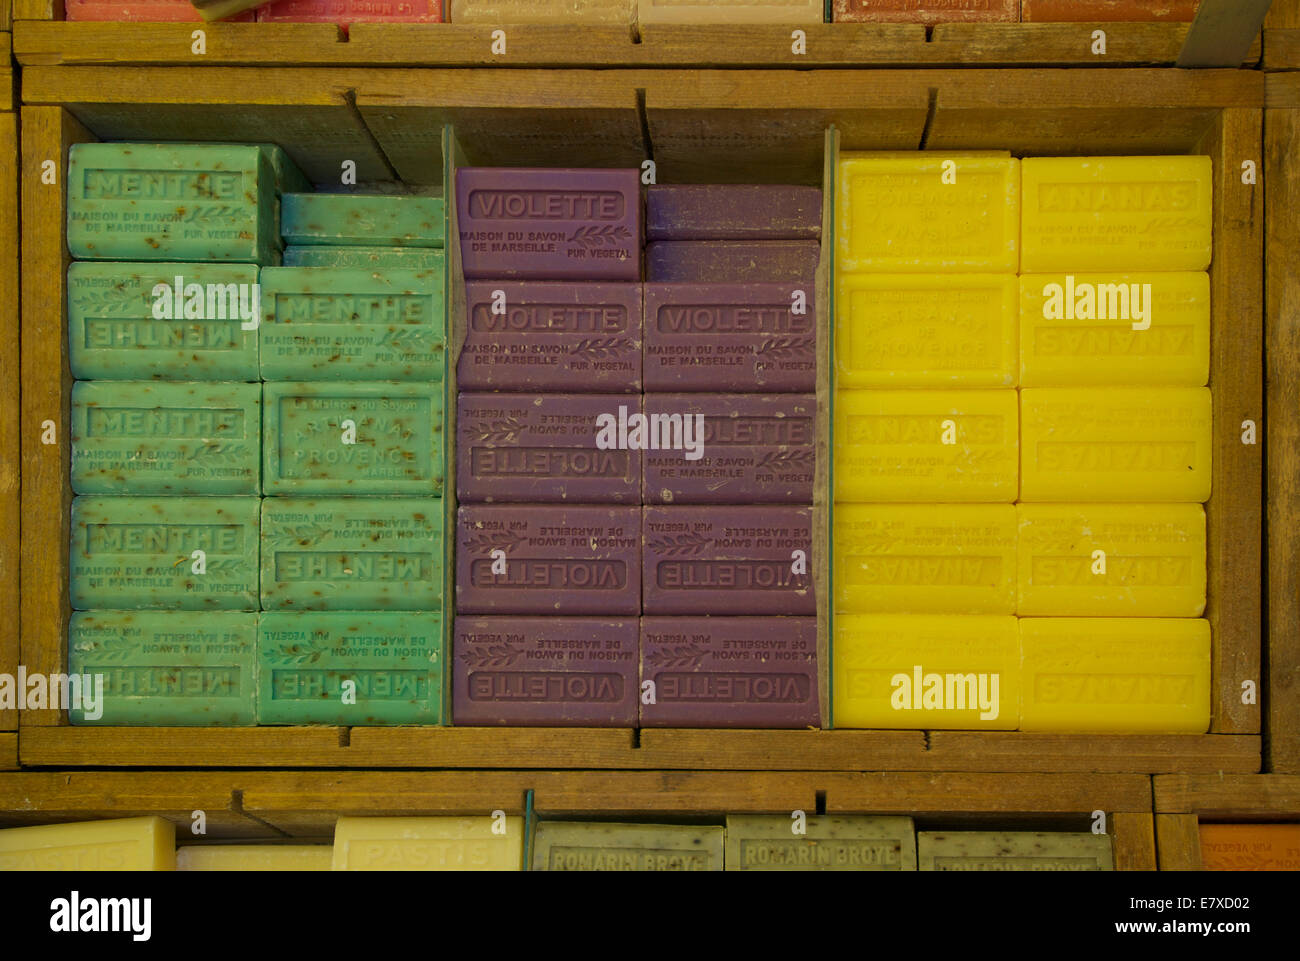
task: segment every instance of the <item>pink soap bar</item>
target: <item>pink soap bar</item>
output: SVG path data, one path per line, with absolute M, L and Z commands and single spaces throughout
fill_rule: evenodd
M 202 22 L 202 18 L 197 9 L 187 0 L 101 0 L 64 0 L 65 20 L 89 22 Z M 245 10 L 220 22 L 252 22 L 255 18 L 253 10 Z
M 466 285 L 466 336 L 456 369 L 460 388 L 478 390 L 576 392 L 639 392 L 642 387 L 642 287 L 638 284 L 597 284 L 474 282 Z
M 820 255 L 820 245 L 815 241 L 655 241 L 646 245 L 646 274 L 648 282 L 691 283 L 791 283 L 813 285 Z
M 617 620 L 583 617 L 463 617 L 456 618 L 453 654 L 453 722 L 459 726 L 523 725 L 636 727 L 638 713 L 638 621 L 635 617 Z
M 1020 18 L 1020 0 L 833 0 L 832 13 L 834 22 L 912 22 L 933 25 L 941 23 L 997 22 L 1017 22 Z
M 811 573 L 812 508 L 775 506 L 644 507 L 643 613 L 659 615 L 736 615 L 757 614 L 816 615 L 816 601 Z
M 813 392 L 816 388 L 816 320 L 813 283 L 801 284 L 647 284 L 645 288 L 645 344 L 644 379 L 646 391 Z
M 457 611 L 462 614 L 639 615 L 641 591 L 640 509 L 633 507 L 584 507 L 531 505 L 475 505 L 459 507 L 456 576 Z
M 682 449 L 649 449 L 644 452 L 644 500 L 649 504 L 754 504 L 764 503 L 811 504 L 815 471 L 816 397 L 811 394 L 724 394 L 678 393 L 645 395 L 645 412 L 649 425 L 668 424 L 670 434 L 677 423 L 682 423 L 682 435 L 693 442 Z
M 643 727 L 750 728 L 799 728 L 820 726 L 816 617 L 746 617 L 645 617 L 641 619 L 641 691 L 646 692 L 646 682 L 653 682 L 653 700 L 643 692 L 639 718 Z
M 373 22 L 411 22 L 426 23 L 443 21 L 443 0 L 280 0 L 257 8 L 257 21 L 262 22 L 318 22 L 342 24 Z
M 466 168 L 456 171 L 456 187 L 464 278 L 469 279 L 639 281 L 642 216 L 639 169 Z
M 640 395 L 471 393 L 461 393 L 457 407 L 457 495 L 460 502 L 505 503 L 641 504 L 642 452 L 638 449 L 598 446 L 603 439 L 618 444 L 617 423 L 641 412 Z M 600 418 L 607 414 L 613 425 L 602 434 Z

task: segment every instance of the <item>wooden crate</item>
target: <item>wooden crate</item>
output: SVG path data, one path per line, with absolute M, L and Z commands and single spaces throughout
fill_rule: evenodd
M 64 163 L 71 143 L 102 138 L 277 141 L 319 182 L 336 177 L 341 159 L 355 159 L 362 181 L 396 176 L 416 184 L 440 181 L 443 127 L 449 124 L 470 163 L 634 165 L 653 155 L 662 182 L 761 176 L 817 184 L 825 166 L 825 129 L 834 126 L 843 150 L 1008 147 L 1022 154 L 1200 152 L 1214 158 L 1216 173 L 1212 387 L 1215 399 L 1214 497 L 1208 505 L 1210 574 L 1208 615 L 1214 631 L 1214 733 L 1201 736 L 1119 736 L 903 731 L 754 731 L 426 728 L 282 728 L 194 729 L 70 727 L 56 711 L 22 716 L 21 760 L 24 766 L 333 767 L 809 771 L 849 770 L 1170 773 L 1260 770 L 1260 707 L 1239 702 L 1242 680 L 1259 679 L 1260 448 L 1241 446 L 1239 423 L 1261 417 L 1262 193 L 1241 183 L 1241 162 L 1260 157 L 1264 78 L 1245 72 L 970 70 L 766 72 L 734 71 L 265 70 L 32 66 L 24 70 L 23 147 L 23 543 L 22 656 L 31 671 L 62 670 L 67 620 L 68 450 L 38 445 L 33 425 L 52 418 L 66 437 L 70 380 L 66 365 L 64 286 L 48 282 L 66 271 L 63 192 L 38 182 L 42 158 Z
M 1300 822 L 1300 776 L 1267 774 L 1262 775 L 1197 776 L 1193 775 L 1160 775 L 1152 780 L 1159 866 L 1160 870 L 1202 870 L 1199 828 L 1200 821 L 1239 822 Z

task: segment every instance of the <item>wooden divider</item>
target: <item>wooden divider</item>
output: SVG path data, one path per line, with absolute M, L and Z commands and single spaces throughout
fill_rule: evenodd
M 0 675 L 16 676 L 19 663 L 19 636 L 15 626 L 19 600 L 19 548 L 20 484 L 18 472 L 20 391 L 19 339 L 18 165 L 17 118 L 12 112 L 0 113 Z M 0 732 L 15 731 L 18 726 L 18 712 L 14 709 L 0 708 Z M 5 767 L 4 758 L 10 752 L 0 745 L 0 768 Z M 16 759 L 15 744 L 10 746 Z

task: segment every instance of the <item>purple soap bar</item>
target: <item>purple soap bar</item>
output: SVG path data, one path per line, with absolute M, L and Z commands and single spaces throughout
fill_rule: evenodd
M 812 509 L 775 506 L 745 506 L 675 507 L 644 507 L 643 512 L 643 611 L 655 615 L 734 615 L 755 614 L 816 615 L 816 605 L 811 568 Z
M 820 255 L 820 244 L 814 241 L 654 241 L 646 246 L 647 282 L 674 283 L 792 283 L 813 285 Z
M 608 442 L 617 443 L 617 425 L 622 407 L 624 421 L 641 411 L 640 395 L 461 393 L 457 409 L 457 489 L 459 501 L 474 503 L 512 503 L 641 504 L 642 451 L 612 448 Z
M 816 319 L 813 283 L 801 284 L 729 284 L 721 285 L 647 284 L 645 288 L 645 345 L 644 379 L 646 391 L 724 391 L 811 392 L 816 390 Z
M 466 285 L 467 313 L 466 336 L 456 369 L 460 388 L 469 390 L 546 391 L 639 392 L 642 388 L 642 300 L 640 284 L 594 284 L 475 282 Z
M 453 670 L 453 722 L 459 726 L 524 725 L 636 727 L 638 714 L 638 620 L 573 617 L 458 617 L 455 623 Z
M 816 187 L 767 185 L 665 185 L 648 187 L 646 197 L 646 240 L 786 240 L 817 239 L 821 236 L 822 192 Z
M 640 173 L 634 169 L 461 168 L 457 173 L 457 198 L 463 267 L 465 279 L 571 280 L 639 281 L 640 275 L 641 218 Z
M 700 727 L 791 728 L 820 727 L 816 617 L 646 617 L 641 619 L 641 690 L 646 691 L 646 681 L 653 682 L 653 704 L 648 693 L 641 697 L 640 722 L 643 727 Z
M 644 497 L 646 504 L 751 504 L 764 503 L 811 504 L 813 498 L 816 426 L 816 397 L 811 394 L 722 394 L 678 393 L 645 395 L 645 415 L 649 424 L 683 424 L 684 449 L 645 450 Z
M 641 594 L 640 509 L 633 507 L 587 507 L 528 505 L 461 506 L 458 511 L 458 536 L 456 592 L 458 613 L 605 615 L 639 615 Z

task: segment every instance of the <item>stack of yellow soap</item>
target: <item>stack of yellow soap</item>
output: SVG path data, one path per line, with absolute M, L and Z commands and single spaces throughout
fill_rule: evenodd
M 1209 496 L 1210 404 L 1209 359 L 1210 160 L 1202 157 L 1012 159 L 1008 154 L 844 154 L 838 167 L 834 443 L 834 723 L 842 727 L 973 728 L 1048 731 L 1205 731 L 1209 718 L 1209 630 L 1199 618 L 1206 600 L 1204 502 Z

